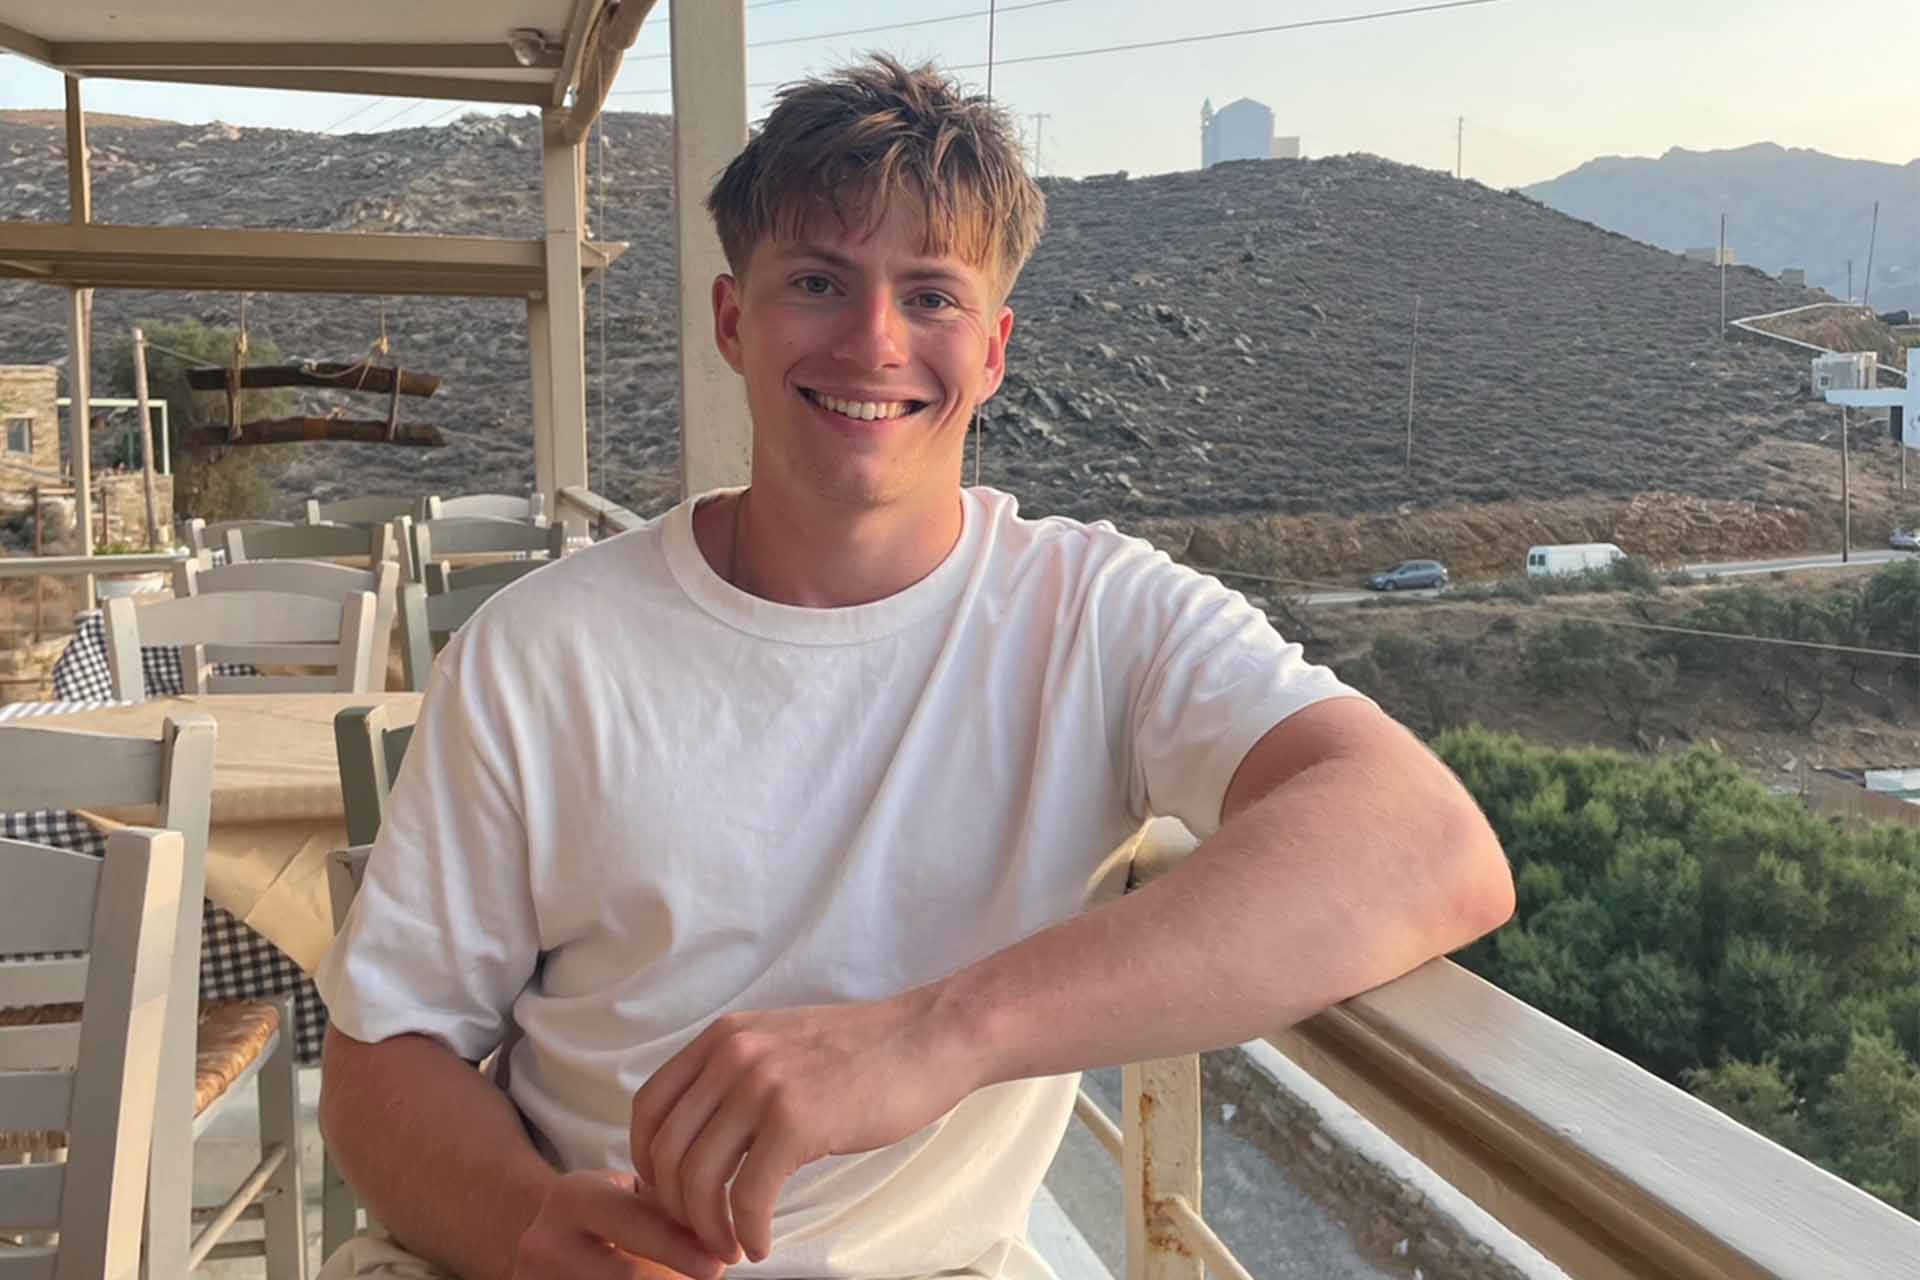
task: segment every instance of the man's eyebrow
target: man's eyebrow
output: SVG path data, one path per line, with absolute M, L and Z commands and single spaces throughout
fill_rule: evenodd
M 781 256 L 791 259 L 811 259 L 842 270 L 854 270 L 858 265 L 853 258 L 829 246 L 813 242 L 794 242 L 780 251 Z M 957 286 L 964 286 L 969 282 L 965 272 L 944 264 L 938 259 L 920 259 L 913 262 L 902 274 L 903 279 L 918 281 L 936 281 Z

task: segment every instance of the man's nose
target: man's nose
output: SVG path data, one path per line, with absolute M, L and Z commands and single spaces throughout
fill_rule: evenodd
M 898 366 L 906 362 L 907 337 L 905 317 L 895 299 L 882 290 L 859 295 L 843 313 L 844 319 L 833 350 L 834 357 L 863 368 L 872 369 Z

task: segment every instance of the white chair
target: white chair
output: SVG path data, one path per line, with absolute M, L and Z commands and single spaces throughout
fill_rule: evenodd
M 396 559 L 392 530 L 388 525 L 365 526 L 334 524 L 330 525 L 291 525 L 275 528 L 234 529 L 227 532 L 225 548 L 230 564 L 264 560 L 306 559 L 311 560 L 361 560 L 369 570 L 384 560 Z
M 227 535 L 234 531 L 292 528 L 291 522 L 252 519 L 209 523 L 202 519 L 192 518 L 180 522 L 181 542 L 198 555 L 207 557 L 216 552 L 224 553 L 227 548 Z
M 496 494 L 465 495 L 446 498 L 430 496 L 422 500 L 414 514 L 416 518 L 425 521 L 459 517 L 478 517 L 514 520 L 544 526 L 548 521 L 543 493 L 533 493 L 528 495 Z
M 190 694 L 340 691 L 365 691 L 371 688 L 376 601 L 372 592 L 354 592 L 343 601 L 277 591 L 233 591 L 137 605 L 127 597 L 105 601 L 105 628 L 114 697 L 131 701 L 145 700 L 140 646 L 176 646 L 180 649 L 184 691 Z M 213 661 L 260 666 L 331 667 L 332 675 L 215 675 L 212 670 Z
M 404 579 L 411 582 L 430 582 L 430 566 L 452 557 L 494 556 L 542 556 L 557 560 L 568 551 L 565 525 L 538 525 L 492 517 L 451 517 L 420 522 L 402 518 L 395 522 L 396 540 L 401 544 Z
M 174 595 L 183 597 L 232 591 L 272 591 L 345 602 L 356 593 L 371 592 L 375 599 L 370 677 L 375 688 L 384 687 L 390 658 L 393 628 L 397 617 L 400 568 L 394 560 L 382 560 L 375 570 L 364 570 L 322 561 L 277 560 L 245 562 L 209 569 L 193 561 L 182 562 L 175 568 Z M 210 662 L 227 660 L 217 645 L 205 651 Z
M 366 526 L 387 525 L 396 517 L 404 515 L 411 516 L 423 509 L 422 504 L 430 499 L 383 496 L 364 496 L 330 501 L 308 499 L 305 504 L 305 523 L 310 525 L 331 524 Z
M 418 692 L 425 690 L 435 657 L 445 646 L 454 632 L 464 625 L 486 600 L 506 586 L 507 582 L 493 581 L 430 594 L 422 583 L 406 583 L 400 591 L 400 633 L 403 668 L 408 689 Z M 521 576 L 543 566 L 544 562 L 524 564 Z
M 147 1168 L 146 1275 L 157 1280 L 184 1277 L 217 1245 L 244 1210 L 257 1201 L 267 1230 L 255 1250 L 265 1254 L 269 1280 L 302 1280 L 307 1275 L 293 1020 L 288 1000 L 199 1002 L 200 948 L 216 725 L 206 714 L 170 717 L 157 740 L 18 725 L 0 726 L 0 811 L 158 809 L 160 823 L 180 837 L 185 865 L 173 918 L 175 946 L 167 987 L 170 994 L 160 1046 L 151 1156 Z M 194 1138 L 218 1107 L 257 1075 L 261 1151 L 259 1162 L 221 1209 L 195 1232 L 192 1196 Z M 22 945 L 7 931 L 8 950 Z
M 0 1026 L 0 1112 L 11 1126 L 37 1134 L 47 1147 L 65 1147 L 66 1159 L 0 1167 L 0 1233 L 28 1233 L 35 1242 L 0 1250 L 0 1275 L 132 1279 L 138 1272 L 168 998 L 185 872 L 184 840 L 178 832 L 128 827 L 110 835 L 104 859 L 30 843 L 0 840 L 0 873 L 9 889 L 0 899 L 0 933 L 9 947 L 40 954 L 0 956 L 0 1007 L 59 1010 L 64 1016 Z M 57 1244 L 40 1234 L 57 1231 Z
M 412 725 L 388 728 L 389 710 L 382 705 L 345 708 L 335 715 L 335 738 L 350 848 L 331 851 L 328 869 L 329 898 L 336 932 L 342 928 L 363 877 L 369 850 L 387 813 L 388 797 L 413 731 Z M 323 1256 L 330 1256 L 358 1230 L 360 1205 L 327 1151 L 323 1159 Z

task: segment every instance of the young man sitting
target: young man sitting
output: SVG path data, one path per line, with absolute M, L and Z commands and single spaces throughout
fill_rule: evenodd
M 1010 495 L 960 484 L 969 422 L 1002 381 L 1014 319 L 1006 300 L 1042 229 L 1043 205 L 1000 111 L 933 72 L 879 60 L 790 88 L 708 200 L 732 269 L 713 283 L 715 341 L 745 383 L 753 430 L 751 487 L 694 497 L 642 529 L 584 550 L 500 593 L 443 652 L 353 916 L 320 975 L 331 1013 L 321 1119 L 338 1163 L 393 1240 L 354 1241 L 326 1272 L 558 1278 L 660 1276 L 1046 1276 L 1024 1224 L 1086 1068 L 1227 1045 L 1274 1031 L 1466 943 L 1508 918 L 1513 892 L 1499 844 L 1459 783 L 1413 737 L 1278 635 L 1242 597 L 1103 524 L 1020 519 Z M 1113 854 L 1150 814 L 1179 817 L 1203 842 L 1176 871 L 1123 899 L 1126 868 Z M 498 1084 L 471 1068 L 515 1031 Z

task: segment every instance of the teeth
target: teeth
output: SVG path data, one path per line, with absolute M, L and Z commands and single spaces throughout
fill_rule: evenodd
M 808 396 L 823 407 L 855 419 L 867 421 L 898 418 L 909 412 L 909 404 L 904 402 L 868 402 L 844 400 L 809 390 Z

